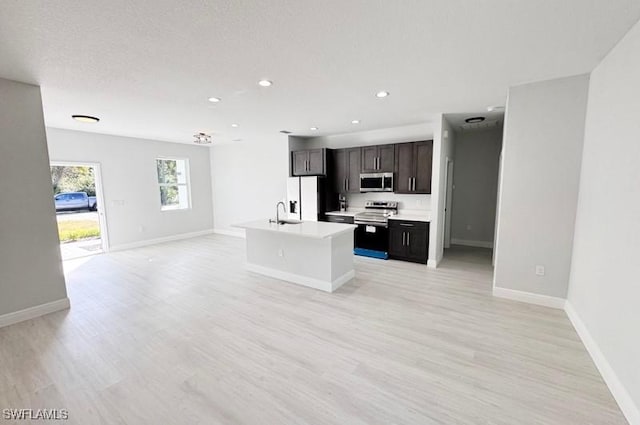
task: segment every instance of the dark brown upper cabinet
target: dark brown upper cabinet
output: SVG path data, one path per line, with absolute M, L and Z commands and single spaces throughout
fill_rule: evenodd
M 395 144 L 395 193 L 412 194 L 431 194 L 432 167 L 433 149 L 433 140 L 425 141 Z
M 393 172 L 395 161 L 394 162 L 395 155 L 394 144 L 386 144 L 388 145 L 367 146 L 361 148 L 361 171 L 364 173 L 370 173 Z
M 333 179 L 334 191 L 337 193 L 359 193 L 360 190 L 359 185 L 360 181 L 359 177 L 361 168 L 361 148 L 349 148 L 347 149 L 338 149 L 333 151 L 334 156 L 333 167 Z
M 305 176 L 326 175 L 326 149 L 322 148 L 323 149 L 314 149 L 295 151 L 291 152 L 291 176 Z

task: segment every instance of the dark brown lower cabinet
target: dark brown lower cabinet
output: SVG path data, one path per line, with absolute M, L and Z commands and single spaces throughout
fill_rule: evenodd
M 426 264 L 428 257 L 429 229 L 429 223 L 425 222 L 398 220 L 389 220 L 389 257 L 393 259 L 408 261 Z

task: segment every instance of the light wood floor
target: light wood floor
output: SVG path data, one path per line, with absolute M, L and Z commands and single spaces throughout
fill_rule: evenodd
M 625 420 L 563 312 L 491 297 L 490 261 L 463 249 L 449 251 L 442 267 L 434 271 L 417 264 L 356 258 L 357 278 L 332 295 L 248 273 L 242 269 L 243 240 L 216 235 L 76 260 L 67 264 L 68 288 L 73 309 L 0 329 L 0 408 L 67 408 L 71 424 L 334 424 L 338 425 L 441 424 L 576 424 L 626 424 Z

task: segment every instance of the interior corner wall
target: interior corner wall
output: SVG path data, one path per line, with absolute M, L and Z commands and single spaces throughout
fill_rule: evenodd
M 567 307 L 577 329 L 583 328 L 581 336 L 630 424 L 640 425 L 640 150 L 640 121 L 637 116 L 640 109 L 640 22 L 622 40 L 596 68 L 591 74 L 580 185 Z
M 491 247 L 494 243 L 500 150 L 501 152 L 503 128 L 501 126 L 487 129 L 465 130 L 456 134 L 455 149 L 455 157 L 453 179 L 455 188 L 453 191 L 451 235 L 454 244 L 460 244 Z
M 446 177 L 446 166 L 447 158 L 453 158 L 454 154 L 454 145 L 453 141 L 454 133 L 452 128 L 444 116 L 441 114 L 434 127 L 434 141 L 432 171 L 431 220 L 430 227 L 428 265 L 432 267 L 437 266 L 443 258 L 444 250 L 445 203 Z
M 91 162 L 100 164 L 108 235 L 111 249 L 120 249 L 174 237 L 213 231 L 213 214 L 209 147 L 199 146 L 61 129 L 47 128 L 50 161 L 71 162 Z M 162 211 L 157 178 L 156 159 L 161 157 L 184 158 L 189 160 L 189 180 L 192 206 L 188 209 Z
M 1 196 L 0 219 L 0 317 L 23 310 L 67 299 L 59 247 L 47 146 L 40 91 L 39 87 L 7 80 L 0 78 L 0 192 Z
M 509 92 L 506 110 L 501 179 L 494 280 L 494 292 L 500 289 L 563 299 L 567 296 L 581 163 L 589 79 L 588 74 L 512 87 Z M 536 275 L 536 265 L 545 266 L 544 276 Z
M 245 231 L 232 226 L 247 221 L 275 217 L 276 203 L 286 199 L 286 184 L 289 173 L 289 147 L 286 135 L 277 135 L 270 138 L 259 138 L 242 142 L 214 145 L 211 151 L 211 165 L 213 182 L 214 226 L 216 232 L 236 235 L 243 236 Z

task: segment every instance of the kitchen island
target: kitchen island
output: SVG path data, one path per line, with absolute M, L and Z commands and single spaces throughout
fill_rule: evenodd
M 294 224 L 277 224 L 266 219 L 234 225 L 246 230 L 246 268 L 253 272 L 328 292 L 332 292 L 350 280 L 355 276 L 353 261 L 354 233 L 356 226 L 349 224 L 307 221 Z

